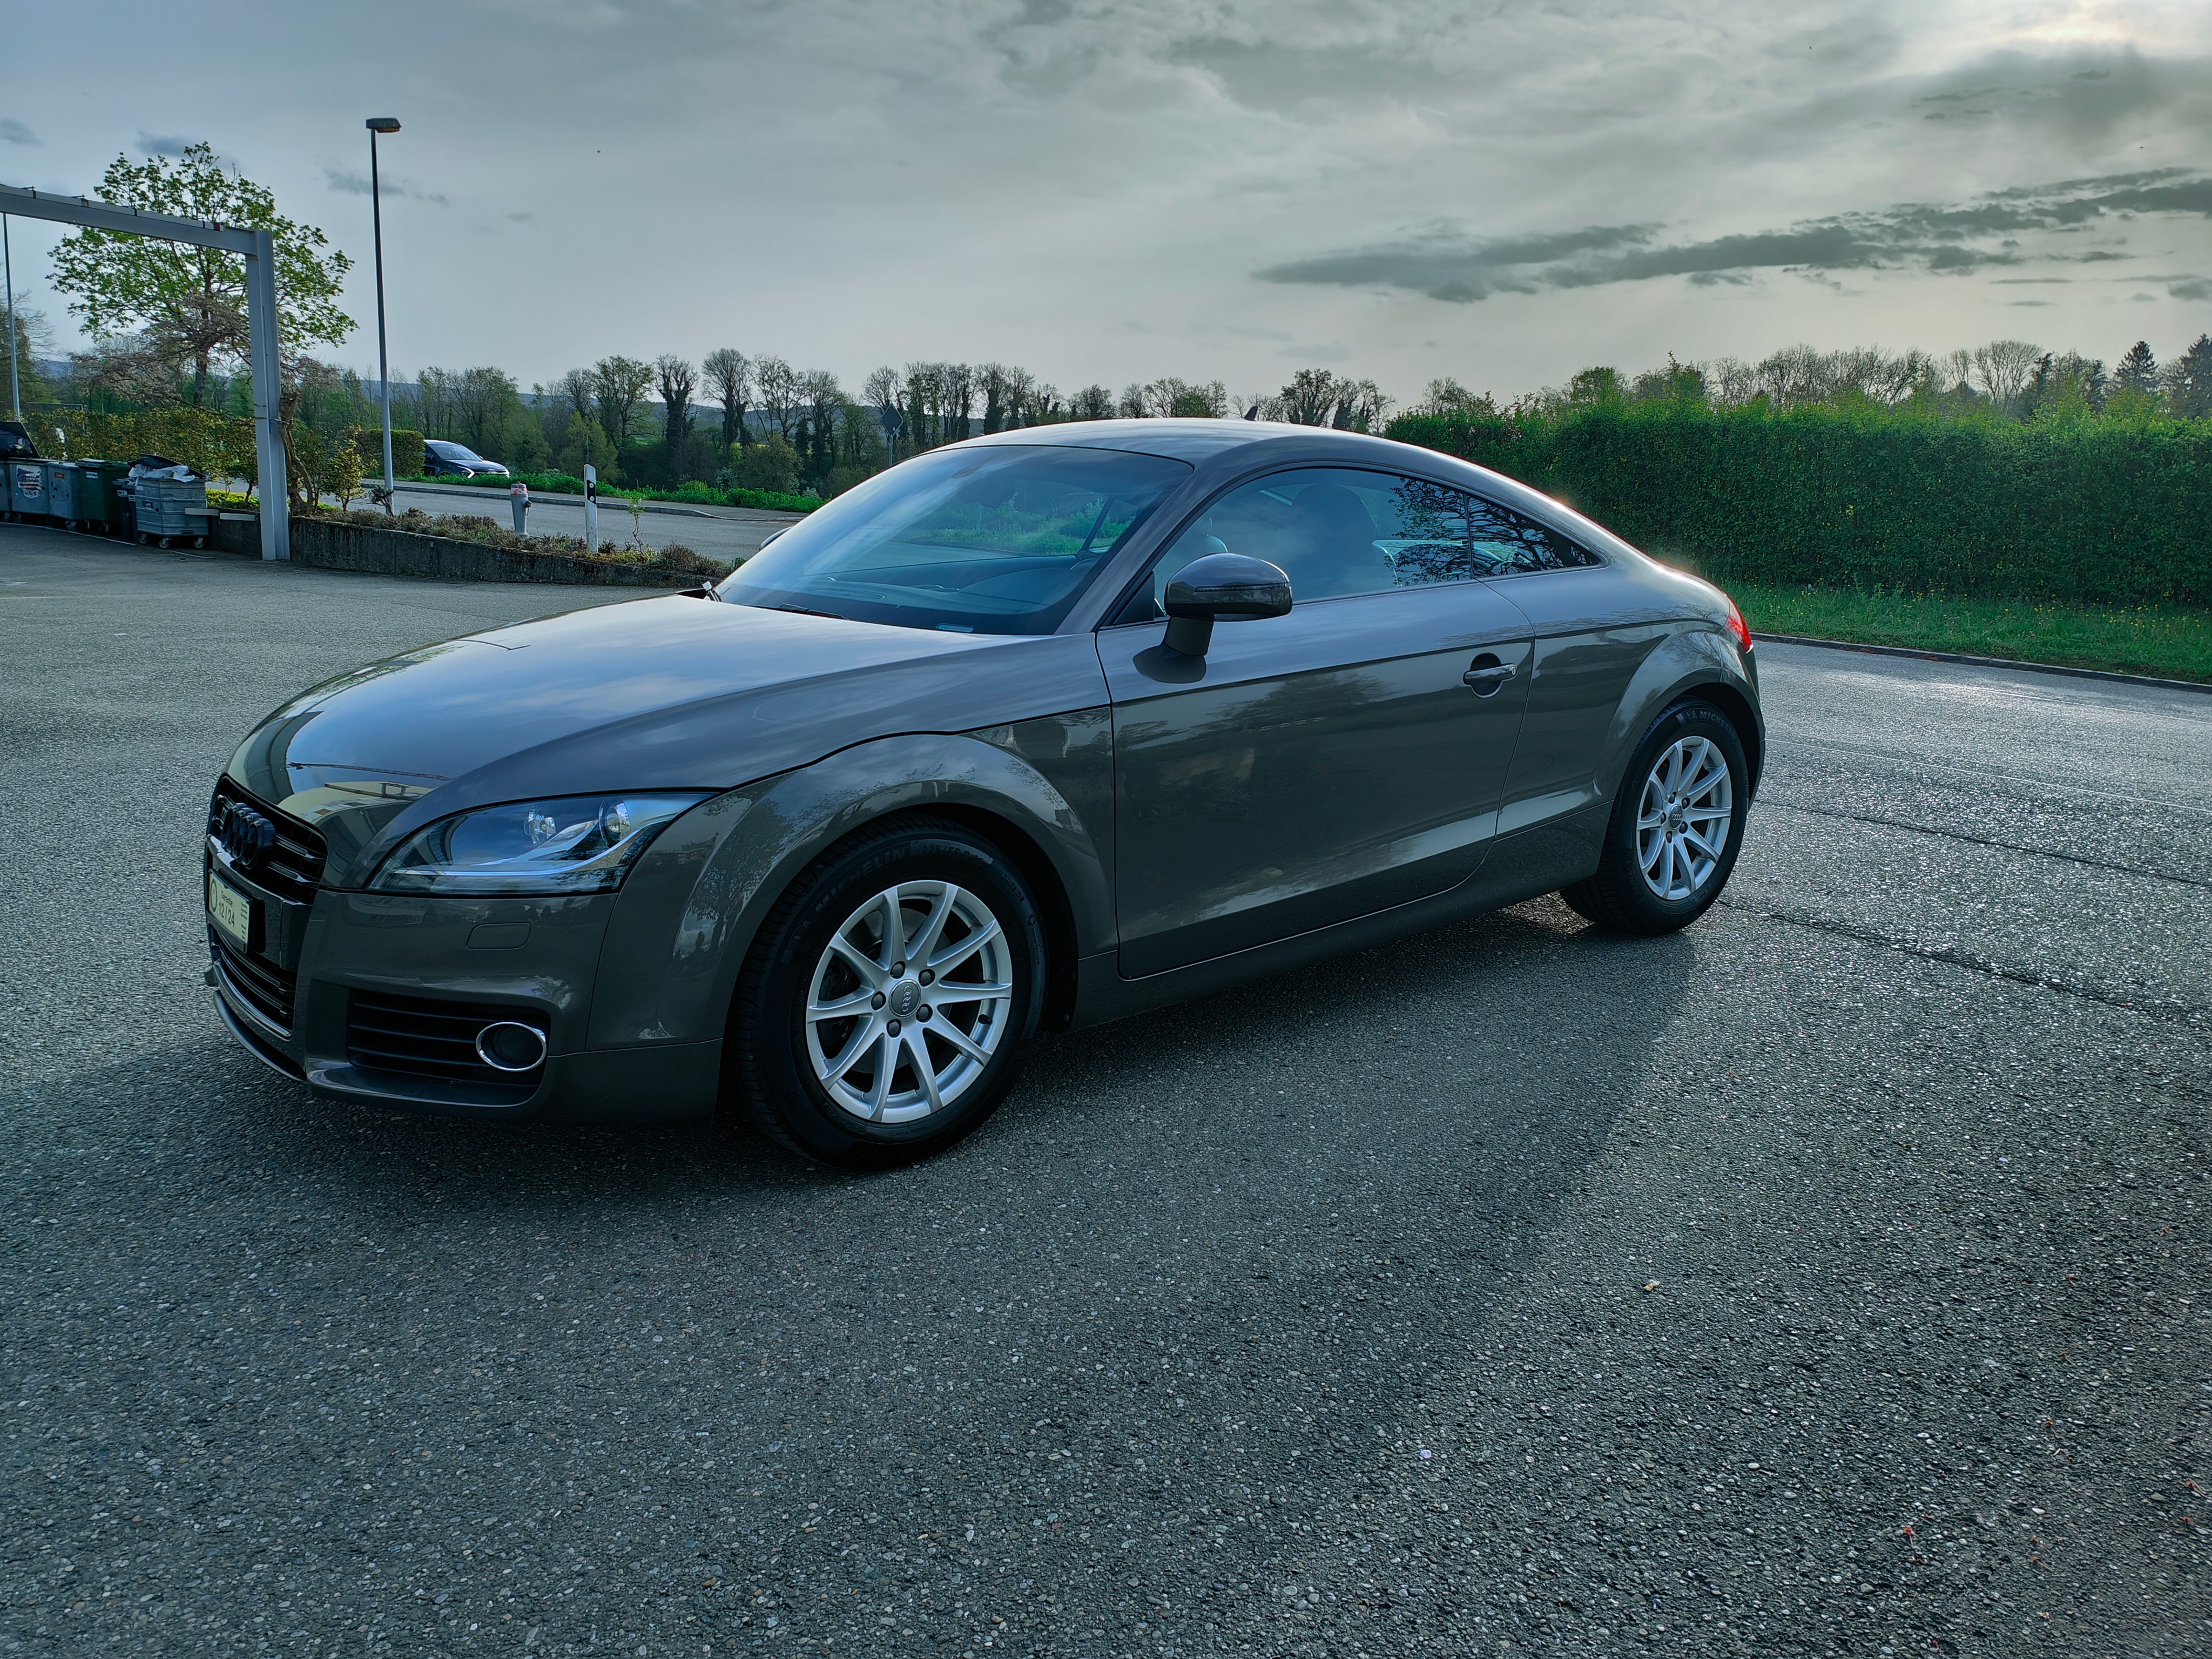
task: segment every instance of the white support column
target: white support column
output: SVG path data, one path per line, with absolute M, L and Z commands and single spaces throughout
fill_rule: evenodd
M 253 248 L 246 257 L 252 377 L 263 559 L 289 562 L 289 490 L 280 422 L 282 364 L 278 337 L 272 234 L 265 228 L 253 232 Z

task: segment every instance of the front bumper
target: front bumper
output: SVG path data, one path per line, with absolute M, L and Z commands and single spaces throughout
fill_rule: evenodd
M 614 896 L 483 900 L 320 890 L 307 903 L 256 881 L 210 844 L 207 867 L 256 902 L 255 935 L 245 951 L 209 923 L 211 982 L 226 1027 L 261 1061 L 326 1097 L 445 1115 L 635 1122 L 687 1120 L 712 1115 L 719 1095 L 720 1041 L 676 1042 L 594 1049 L 587 1046 L 592 993 Z M 547 1051 L 543 1064 L 522 1077 L 429 1075 L 377 1049 L 363 1010 L 373 1006 L 386 1023 L 416 1009 L 444 1030 L 466 1030 L 466 1019 L 513 1018 L 544 1031 Z

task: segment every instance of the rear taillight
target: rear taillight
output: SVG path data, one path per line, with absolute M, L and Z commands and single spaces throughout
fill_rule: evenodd
M 1753 647 L 1752 635 L 1740 610 L 1733 600 L 1729 599 L 1726 627 L 1737 643 L 1741 652 L 1750 653 Z

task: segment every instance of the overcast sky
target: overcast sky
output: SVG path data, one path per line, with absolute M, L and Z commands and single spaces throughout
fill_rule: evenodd
M 1402 399 L 1439 374 L 1504 394 L 1562 381 L 1579 367 L 1762 354 L 1793 342 L 1945 349 L 2009 335 L 2111 359 L 2142 337 L 2165 359 L 2212 325 L 2212 8 L 2201 0 L 804 0 L 803 3 L 510 0 L 506 3 L 36 7 L 9 0 L 0 99 L 0 180 L 88 192 L 107 161 L 205 140 L 358 259 L 348 306 L 362 327 L 333 358 L 374 363 L 365 116 L 392 113 L 405 125 L 384 150 L 393 371 L 497 362 L 528 385 L 607 353 L 698 355 L 726 344 L 860 379 L 874 365 L 931 357 L 1017 362 L 1064 388 L 1175 374 L 1259 392 L 1311 365 L 1374 378 Z M 45 278 L 57 228 L 15 220 L 15 277 L 67 348 L 75 331 Z

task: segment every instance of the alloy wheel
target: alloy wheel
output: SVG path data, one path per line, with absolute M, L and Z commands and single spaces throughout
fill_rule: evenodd
M 945 881 L 908 881 L 887 889 L 857 908 L 833 933 L 810 979 L 804 1018 L 808 1055 L 818 1083 L 846 1113 L 873 1123 L 905 1123 L 943 1110 L 975 1085 L 1004 1041 L 1012 1002 L 1012 955 L 1000 921 L 979 895 Z
M 1677 739 L 1658 756 L 1642 787 L 1636 827 L 1638 860 L 1647 887 L 1663 901 L 1678 902 L 1692 898 L 1712 876 L 1728 844 L 1734 815 L 1733 785 L 1726 757 L 1717 745 L 1702 735 Z

